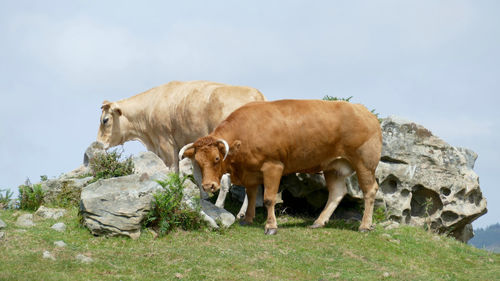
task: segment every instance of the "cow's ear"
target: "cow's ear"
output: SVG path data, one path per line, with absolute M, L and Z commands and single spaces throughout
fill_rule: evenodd
M 181 159 L 185 158 L 186 157 L 193 159 L 192 158 L 194 157 L 195 153 L 195 147 L 191 147 L 191 148 L 186 149 L 182 155 Z
M 121 116 L 122 115 L 122 111 L 118 104 L 116 103 L 111 103 L 111 108 L 113 113 L 119 115 L 117 116 Z
M 104 100 L 102 105 L 101 108 L 103 110 L 108 110 L 110 108 L 111 104 L 112 103 L 106 100 Z
M 231 145 L 229 154 L 231 155 L 236 153 L 240 150 L 241 142 L 240 140 L 235 140 Z
M 119 107 L 115 107 L 113 110 L 114 113 L 118 114 L 118 116 L 121 116 L 122 115 L 122 111 Z

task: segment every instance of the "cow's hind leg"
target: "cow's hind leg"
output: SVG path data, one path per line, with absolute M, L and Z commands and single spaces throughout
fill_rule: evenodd
M 364 212 L 361 224 L 359 228 L 359 231 L 363 232 L 372 230 L 372 220 L 375 198 L 379 187 L 377 183 L 375 178 L 374 171 L 371 171 L 363 167 L 357 169 L 358 182 L 360 187 L 363 192 L 364 196 Z
M 347 189 L 345 183 L 345 176 L 339 173 L 335 170 L 328 171 L 324 171 L 324 175 L 326 183 L 329 193 L 328 200 L 325 207 L 318 218 L 310 228 L 317 228 L 322 227 L 326 224 L 336 208 L 346 193 L 347 193 Z
M 263 202 L 267 210 L 267 219 L 265 227 L 265 235 L 273 235 L 277 233 L 277 224 L 275 214 L 276 195 L 278 191 L 280 181 L 284 168 L 282 163 L 277 163 L 265 162 L 261 169 L 263 173 L 264 185 L 264 191 Z

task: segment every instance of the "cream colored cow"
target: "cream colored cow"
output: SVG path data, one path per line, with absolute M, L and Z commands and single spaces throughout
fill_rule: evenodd
M 265 97 L 256 89 L 249 87 L 228 85 L 206 81 L 199 81 L 181 82 L 175 81 L 154 88 L 129 98 L 114 102 L 104 101 L 102 107 L 102 112 L 97 137 L 97 141 L 104 143 L 105 149 L 119 145 L 130 140 L 138 140 L 145 145 L 148 150 L 153 152 L 159 156 L 167 166 L 174 168 L 178 171 L 179 164 L 178 152 L 183 146 L 211 132 L 234 110 L 247 103 L 254 101 L 264 101 Z

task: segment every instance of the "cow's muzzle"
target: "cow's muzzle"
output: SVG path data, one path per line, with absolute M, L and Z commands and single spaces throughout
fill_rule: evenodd
M 211 183 L 206 183 L 202 184 L 202 186 L 205 192 L 209 192 L 211 193 L 215 192 L 219 189 L 219 185 L 215 182 L 209 182 Z

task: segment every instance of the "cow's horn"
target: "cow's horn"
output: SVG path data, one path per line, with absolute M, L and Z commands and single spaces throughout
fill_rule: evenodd
M 181 148 L 181 149 L 178 156 L 179 156 L 179 160 L 182 160 L 183 159 L 183 155 L 186 150 L 192 147 L 193 147 L 194 143 L 190 143 L 188 144 Z
M 224 140 L 222 139 L 218 139 L 217 142 L 223 143 L 225 147 L 226 150 L 225 155 L 223 159 L 223 161 L 225 160 L 229 152 L 229 147 L 228 143 Z

